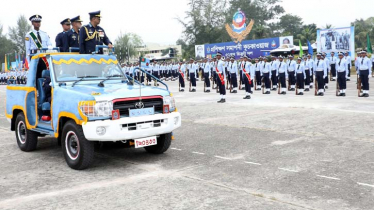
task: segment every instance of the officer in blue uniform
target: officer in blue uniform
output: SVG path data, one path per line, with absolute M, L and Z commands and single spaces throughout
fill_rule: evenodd
M 70 19 L 72 25 L 72 29 L 70 30 L 66 33 L 66 39 L 63 44 L 64 46 L 64 50 L 65 48 L 68 53 L 70 50 L 70 48 L 78 48 L 76 49 L 71 49 L 72 52 L 78 52 L 79 44 L 79 33 L 82 26 L 82 22 L 83 22 L 80 18 L 80 16 L 76 16 L 76 17 Z
M 66 39 L 66 33 L 70 30 L 71 26 L 71 23 L 69 18 L 67 18 L 60 22 L 61 26 L 62 24 L 63 32 L 61 32 L 57 35 L 55 40 L 56 44 L 56 47 L 60 48 L 60 52 L 66 52 L 66 50 L 63 46 Z
M 102 44 L 108 45 L 109 48 L 113 48 L 112 43 L 107 36 L 104 30 L 104 29 L 99 26 L 101 18 L 100 11 L 95 11 L 97 12 L 93 12 L 89 13 L 90 17 L 90 23 L 87 25 L 83 26 L 79 33 L 79 40 L 80 54 L 90 54 L 95 51 L 96 45 L 104 45 Z M 103 53 L 101 49 L 99 53 Z

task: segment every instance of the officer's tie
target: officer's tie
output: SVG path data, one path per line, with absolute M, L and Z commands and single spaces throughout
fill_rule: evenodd
M 37 37 L 40 42 L 40 44 L 42 44 L 42 40 L 40 36 L 39 31 L 37 31 Z
M 317 69 L 319 64 L 319 59 L 317 63 Z
M 340 67 L 341 61 L 341 60 L 340 58 L 339 65 Z

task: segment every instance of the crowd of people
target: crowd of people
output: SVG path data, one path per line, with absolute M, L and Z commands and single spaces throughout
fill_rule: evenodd
M 197 92 L 197 85 L 196 81 L 200 79 L 204 81 L 204 92 L 210 93 L 212 89 L 216 89 L 220 94 L 219 104 L 226 102 L 225 96 L 227 90 L 234 94 L 238 93 L 238 89 L 245 89 L 245 99 L 250 99 L 254 90 L 263 90 L 263 94 L 271 94 L 271 91 L 278 91 L 279 94 L 286 95 L 288 91 L 295 91 L 297 95 L 302 95 L 306 92 L 314 88 L 316 96 L 324 96 L 325 91 L 329 88 L 329 81 L 337 81 L 337 96 L 346 96 L 347 81 L 350 81 L 351 67 L 351 58 L 348 52 L 338 52 L 337 57 L 333 51 L 328 59 L 325 53 L 318 53 L 314 59 L 310 54 L 295 59 L 292 55 L 285 57 L 281 56 L 261 57 L 252 59 L 245 54 L 238 60 L 232 57 L 224 57 L 220 52 L 212 59 L 206 58 L 198 61 L 191 58 L 188 62 L 163 62 L 153 61 L 147 69 L 148 73 L 159 79 L 175 81 L 179 76 L 179 91 L 183 92 L 185 89 L 185 80 L 189 81 L 189 92 Z M 363 51 L 358 53 L 355 63 L 356 70 L 362 90 L 361 97 L 369 97 L 369 75 L 372 75 L 372 68 L 374 65 L 374 58 L 369 59 L 366 52 Z M 123 65 L 123 72 L 128 75 L 137 77 L 143 83 L 151 84 L 151 77 L 145 79 L 133 69 L 139 64 Z
M 18 84 L 26 84 L 27 80 L 28 71 L 24 70 L 14 70 L 4 73 L 0 73 L 0 85 Z

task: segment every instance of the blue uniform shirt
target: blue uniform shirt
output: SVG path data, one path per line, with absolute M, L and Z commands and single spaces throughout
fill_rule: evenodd
M 66 32 L 64 31 L 65 32 L 61 32 L 56 36 L 55 40 L 56 44 L 56 48 L 57 46 L 60 50 L 60 52 L 66 52 L 66 48 L 65 50 L 63 46 L 66 39 Z
M 79 40 L 80 54 L 90 54 L 95 51 L 96 44 L 97 45 L 103 45 L 103 44 L 107 45 L 112 44 L 105 32 L 104 29 L 99 26 L 93 27 L 90 22 L 89 24 L 82 27 L 79 33 Z
M 66 34 L 66 41 L 64 41 L 64 47 L 62 48 L 66 49 L 67 52 L 69 52 L 69 49 L 70 47 L 79 48 L 79 31 L 78 33 L 73 29 L 69 30 Z M 75 51 L 73 50 L 72 50 L 73 52 Z

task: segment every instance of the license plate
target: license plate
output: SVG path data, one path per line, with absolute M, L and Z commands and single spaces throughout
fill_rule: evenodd
M 135 109 L 130 109 L 129 112 L 129 116 L 132 117 L 136 117 L 148 115 L 154 115 L 154 109 L 152 106 L 151 108 Z
M 137 139 L 134 140 L 135 146 L 135 148 L 139 148 L 155 145 L 157 145 L 157 137 L 155 136 L 151 137 L 149 137 Z

